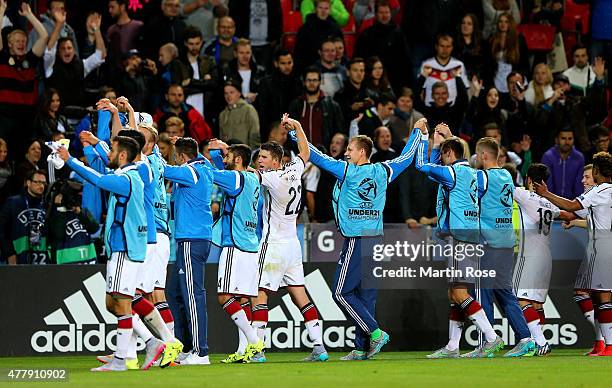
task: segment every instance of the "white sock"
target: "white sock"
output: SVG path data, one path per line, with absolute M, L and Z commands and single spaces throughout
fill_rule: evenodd
M 536 343 L 541 346 L 545 345 L 546 341 L 546 339 L 543 333 L 541 325 L 539 323 L 539 319 L 527 323 L 530 332 Z
M 124 359 L 126 358 L 128 351 L 129 344 L 133 333 L 133 328 L 118 328 L 116 331 L 116 348 L 115 355 L 117 358 Z M 119 317 L 119 320 L 127 319 L 131 319 L 133 323 L 133 318 L 129 316 Z
M 146 324 L 153 329 L 162 341 L 167 342 L 172 342 L 175 340 L 174 336 L 173 331 L 170 331 L 157 309 L 153 309 L 149 314 L 144 317 Z
M 259 321 L 252 321 L 251 325 L 256 331 L 258 338 L 262 341 L 266 340 L 265 339 L 265 332 L 267 324 L 267 322 Z
M 128 345 L 127 356 L 128 359 L 133 359 L 137 358 L 137 339 L 138 337 L 135 332 L 132 332 L 132 335 L 130 341 Z
M 132 320 L 133 327 L 134 331 L 145 343 L 150 339 L 154 336 L 153 335 L 150 331 L 144 324 L 140 318 L 137 314 L 134 314 Z
M 600 341 L 604 340 L 603 332 L 602 327 L 598 320 L 594 319 L 594 324 L 596 341 Z
M 241 309 L 232 315 L 230 316 L 239 329 L 243 332 L 247 339 L 248 343 L 252 344 L 256 344 L 259 340 L 256 331 L 252 327 L 246 316 L 245 311 Z
M 238 334 L 238 346 L 237 353 L 241 355 L 244 355 L 246 348 L 248 344 L 248 341 L 245 335 L 240 328 L 237 328 Z
M 305 325 L 308 331 L 310 339 L 313 343 L 315 347 L 323 344 L 322 337 L 322 325 L 320 320 L 312 320 L 305 323 Z
M 173 335 L 175 338 L 174 331 L 174 321 L 170 322 L 167 322 L 166 325 L 167 327 Z
M 449 320 L 449 341 L 446 347 L 449 350 L 453 351 L 459 348 L 464 322 L 457 321 L 453 320 Z
M 492 342 L 496 339 L 497 335 L 487 317 L 483 309 L 481 307 L 478 311 L 468 317 L 478 328 L 485 336 L 486 342 Z

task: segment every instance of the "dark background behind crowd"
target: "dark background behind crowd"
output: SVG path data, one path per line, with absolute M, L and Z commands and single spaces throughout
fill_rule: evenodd
M 0 210 L 1 262 L 66 262 L 79 246 L 79 262 L 96 261 L 92 240 L 66 241 L 76 235 L 97 236 L 104 213 L 104 193 L 96 193 L 86 182 L 66 184 L 67 168 L 57 169 L 47 159 L 51 151 L 43 143 L 68 138 L 73 155 L 84 155 L 78 135 L 85 130 L 95 132 L 99 113 L 94 107 L 99 99 L 126 96 L 136 111 L 149 113 L 160 132 L 160 151 L 172 163 L 167 136 L 191 136 L 200 143 L 204 155 L 211 137 L 256 147 L 265 141 L 276 140 L 290 153 L 296 148 L 278 122 L 284 111 L 301 122 L 310 141 L 333 158 L 342 158 L 349 138 L 359 133 L 372 137 L 375 147 L 373 163 L 397 158 L 415 121 L 425 116 L 431 128 L 444 121 L 465 143 L 465 158 L 472 161 L 475 142 L 484 135 L 494 137 L 502 147 L 498 163 L 514 171 L 519 185 L 530 164 L 541 161 L 552 170 L 548 185 L 553 193 L 572 198 L 583 193 L 583 169 L 596 152 L 610 150 L 610 87 L 608 73 L 612 57 L 612 0 L 138 0 L 42 1 L 0 0 L 2 39 L 0 58 Z M 411 167 L 389 187 L 384 222 L 405 223 L 412 228 L 434 225 L 436 184 Z M 332 222 L 331 193 L 334 182 L 332 176 L 309 164 L 302 179 L 305 188 L 303 222 Z M 51 256 L 42 259 L 32 252 L 45 252 L 51 246 Z

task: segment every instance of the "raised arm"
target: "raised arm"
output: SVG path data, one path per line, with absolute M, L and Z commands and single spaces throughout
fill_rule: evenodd
M 26 2 L 21 3 L 21 9 L 19 12 L 19 14 L 27 19 L 32 25 L 38 36 L 32 47 L 32 53 L 38 57 L 42 57 L 44 53 L 47 40 L 49 36 L 45 28 L 32 12 L 30 5 Z
M 323 154 L 312 144 L 308 143 L 310 151 L 310 161 L 318 167 L 330 173 L 339 180 L 344 180 L 345 175 L 348 165 L 346 161 L 341 160 L 337 160 L 329 156 Z
M 310 150 L 308 145 L 308 141 L 301 125 L 299 121 L 290 118 L 286 112 L 283 116 L 281 123 L 283 125 L 290 131 L 295 131 L 295 135 L 298 147 L 299 152 L 298 156 L 304 161 L 304 163 L 308 162 L 310 158 Z
M 7 4 L 6 0 L 0 0 L 0 21 L 3 20 L 6 11 L 7 5 Z M 4 50 L 3 49 L 3 41 L 2 34 L 0 34 L 0 51 Z
M 225 192 L 230 195 L 235 195 L 240 192 L 243 178 L 241 174 L 236 171 L 224 170 L 213 170 L 214 183 Z
M 389 178 L 389 182 L 391 182 L 397 178 L 412 162 L 422 141 L 427 141 L 428 137 L 427 120 L 423 118 L 417 121 L 413 130 L 400 156 L 384 163 L 390 169 Z
M 422 139 L 417 152 L 415 168 L 420 171 L 426 174 L 431 179 L 443 185 L 447 188 L 452 188 L 454 185 L 454 178 L 452 168 L 447 166 L 441 166 L 436 163 L 426 162 L 429 143 L 428 139 L 426 140 Z M 433 161 L 434 159 L 434 152 L 436 152 L 437 143 L 434 143 L 434 148 L 431 155 Z M 439 150 L 437 154 L 439 156 Z
M 128 118 L 128 126 L 131 128 L 136 129 L 140 131 L 136 125 L 135 112 L 129 101 L 126 97 L 122 96 L 120 96 L 117 100 L 117 106 L 123 110 L 127 112 Z M 145 137 L 148 135 L 144 133 Z
M 89 167 L 85 166 L 82 162 L 75 158 L 70 156 L 68 152 L 64 147 L 60 147 L 58 152 L 60 156 L 67 164 L 71 168 L 80 176 L 94 185 L 104 190 L 124 196 L 129 196 L 131 189 L 129 180 L 126 176 L 113 174 L 105 175 L 101 174 Z
M 176 183 L 191 187 L 196 185 L 199 181 L 200 177 L 196 169 L 192 166 L 187 164 L 179 166 L 173 166 L 164 164 L 164 178 Z

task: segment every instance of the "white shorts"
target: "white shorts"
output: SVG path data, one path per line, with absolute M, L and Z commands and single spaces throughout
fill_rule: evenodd
M 157 244 L 147 244 L 146 259 L 144 263 L 144 267 L 141 275 L 139 279 L 140 281 L 137 288 L 146 293 L 150 293 L 157 289 L 165 289 L 167 269 L 168 262 L 170 254 L 170 246 L 169 237 L 163 233 L 157 233 Z
M 218 275 L 217 290 L 218 294 L 228 294 L 246 296 L 257 296 L 258 292 L 259 276 L 259 270 L 260 266 L 258 253 L 254 252 L 245 252 L 233 247 L 224 247 L 221 252 L 218 269 Z
M 575 287 L 577 289 L 604 291 L 608 291 L 612 289 L 612 253 L 612 241 L 602 240 L 598 240 L 595 244 L 590 240 L 588 244 L 586 255 L 582 262 L 578 272 Z
M 541 303 L 545 303 L 549 288 L 552 270 L 552 257 L 549 250 L 548 255 L 544 254 L 537 256 L 524 255 L 518 258 L 515 265 L 513 277 L 513 286 L 515 294 L 518 299 L 523 299 Z
M 132 298 L 134 297 L 139 277 L 141 274 L 142 263 L 130 260 L 127 256 L 127 252 L 114 252 L 107 263 L 106 268 L 107 272 L 106 277 L 106 292 L 109 294 L 126 296 Z
M 259 250 L 260 257 L 260 261 L 263 261 L 263 265 L 259 287 L 271 291 L 277 291 L 279 288 L 289 286 L 304 286 L 304 276 L 301 246 L 298 239 L 285 242 L 273 243 L 262 243 Z

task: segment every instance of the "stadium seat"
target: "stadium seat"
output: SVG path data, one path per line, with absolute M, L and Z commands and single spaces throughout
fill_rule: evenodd
M 285 48 L 291 52 L 293 52 L 295 45 L 297 32 L 302 24 L 302 18 L 300 12 L 298 11 L 289 10 L 287 13 L 283 13 L 283 29 L 282 44 Z
M 590 4 L 577 4 L 572 0 L 566 0 L 564 13 L 561 22 L 561 29 L 565 31 L 576 31 L 578 22 L 581 24 L 581 34 L 585 35 L 589 33 L 590 27 Z
M 351 15 L 348 22 L 346 26 L 342 28 L 345 46 L 345 53 L 348 58 L 352 58 L 353 54 L 354 47 L 356 42 L 356 28 L 355 21 L 352 15 Z

